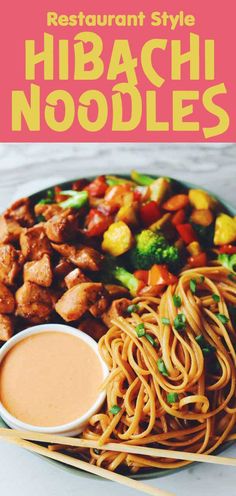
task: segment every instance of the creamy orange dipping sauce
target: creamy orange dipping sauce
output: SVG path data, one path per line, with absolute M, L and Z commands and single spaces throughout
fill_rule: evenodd
M 72 335 L 56 332 L 43 332 L 27 337 L 15 345 L 5 356 L 0 366 L 0 400 L 7 411 L 19 420 L 35 426 L 44 427 L 58 426 L 71 422 L 86 413 L 96 400 L 99 394 L 99 388 L 103 380 L 102 366 L 96 353 L 86 342 Z

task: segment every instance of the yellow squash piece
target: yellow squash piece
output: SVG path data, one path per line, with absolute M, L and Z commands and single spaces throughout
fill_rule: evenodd
M 149 186 L 150 190 L 150 200 L 155 201 L 159 204 L 161 204 L 163 200 L 166 195 L 170 190 L 170 183 L 168 179 L 164 177 L 161 177 L 157 179 Z
M 217 200 L 208 193 L 206 191 L 199 189 L 190 189 L 189 192 L 189 199 L 190 203 L 195 209 L 200 210 L 214 209 L 215 208 L 217 204 Z
M 217 217 L 215 227 L 214 244 L 217 245 L 223 245 L 235 242 L 236 240 L 236 220 L 228 215 L 223 213 L 222 213 Z
M 195 256 L 199 255 L 200 254 L 202 250 L 201 251 L 201 247 L 198 241 L 194 241 L 190 243 L 187 247 L 187 249 L 190 254 L 190 255 Z
M 135 202 L 131 205 L 125 205 L 120 208 L 118 212 L 116 217 L 117 221 L 122 221 L 126 223 L 127 225 L 132 226 L 137 226 L 138 224 L 138 206 L 136 202 Z
M 121 255 L 128 251 L 132 247 L 133 239 L 131 231 L 129 227 L 123 221 L 119 221 L 110 225 L 108 229 L 104 234 L 102 245 L 102 249 L 107 252 L 111 255 L 116 257 Z

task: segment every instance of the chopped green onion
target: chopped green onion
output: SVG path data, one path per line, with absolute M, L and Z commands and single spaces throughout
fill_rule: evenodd
M 139 305 L 137 304 L 132 304 L 128 306 L 126 311 L 128 311 L 126 312 L 130 314 L 133 313 L 138 312 L 139 308 Z
M 219 301 L 220 303 L 220 296 L 216 294 L 212 294 L 212 297 L 214 301 L 218 303 Z
M 177 308 L 181 307 L 182 301 L 180 296 L 176 295 L 173 296 L 173 301 L 176 308 Z
M 54 188 L 47 190 L 47 198 L 53 200 L 55 195 L 55 193 Z
M 198 344 L 202 350 L 203 354 L 206 355 L 213 354 L 211 353 L 215 352 L 215 347 L 211 345 L 211 344 L 207 342 L 203 335 L 198 335 L 195 339 Z
M 102 451 L 96 448 L 93 449 L 93 450 L 96 455 L 100 455 L 101 452 Z
M 195 339 L 197 343 L 198 343 L 201 348 L 204 347 L 206 342 L 204 336 L 202 335 L 197 335 Z
M 164 317 L 161 319 L 163 324 L 165 325 L 169 325 L 170 324 L 170 320 L 168 318 Z
M 120 407 L 117 405 L 113 405 L 110 410 L 110 414 L 111 412 L 114 416 L 115 415 L 121 411 L 121 407 Z
M 217 315 L 218 319 L 222 322 L 221 323 L 225 325 L 226 324 L 229 322 L 229 319 L 226 315 L 219 313 Z
M 67 208 L 74 208 L 79 209 L 87 203 L 88 199 L 88 192 L 86 191 L 73 192 L 71 191 L 66 191 L 59 193 L 62 194 L 69 195 L 70 193 L 70 198 L 64 201 L 59 203 L 59 206 L 66 209 Z
M 135 328 L 136 334 L 137 332 L 138 337 L 141 337 L 145 335 L 146 333 L 145 328 L 143 323 L 138 324 Z
M 201 275 L 199 279 L 201 284 L 202 283 L 205 281 L 205 276 Z
M 197 285 L 196 279 L 191 279 L 190 282 L 190 289 L 193 294 L 194 294 L 196 293 Z
M 49 189 L 46 194 L 46 198 L 41 199 L 38 203 L 39 204 L 49 204 L 53 203 L 55 194 L 54 191 L 54 189 Z
M 156 343 L 153 337 L 149 334 L 145 334 L 146 339 L 149 341 L 152 346 L 156 346 Z
M 186 318 L 184 314 L 179 314 L 175 317 L 174 322 L 174 328 L 178 331 L 180 331 L 185 330 L 186 326 Z
M 178 394 L 174 392 L 172 393 L 168 393 L 167 396 L 167 401 L 169 404 L 176 403 L 179 399 Z
M 166 367 L 164 362 L 162 358 L 159 358 L 157 362 L 157 366 L 159 371 L 163 376 L 167 376 L 168 378 L 168 374 L 169 375 Z

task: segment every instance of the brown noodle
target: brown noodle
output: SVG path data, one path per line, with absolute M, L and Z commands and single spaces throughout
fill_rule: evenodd
M 229 273 L 224 267 L 206 267 L 199 269 L 187 270 L 182 273 L 176 286 L 169 286 L 161 298 L 137 298 L 133 301 L 139 304 L 139 312 L 125 318 L 120 317 L 113 321 L 113 326 L 99 341 L 99 349 L 111 372 L 106 384 L 107 400 L 102 411 L 91 418 L 89 424 L 83 434 L 84 438 L 99 441 L 100 445 L 111 441 L 201 453 L 211 453 L 232 436 L 236 422 L 236 378 L 236 325 L 232 321 L 229 314 L 229 304 L 236 305 L 236 283 L 228 278 Z M 141 469 L 154 467 L 167 469 L 185 465 L 190 462 L 171 460 L 167 458 L 154 458 L 131 454 L 94 450 L 86 450 L 91 463 L 106 467 L 111 470 L 124 469 L 134 473 Z M 185 330 L 179 331 L 174 328 L 174 320 L 179 312 L 185 315 L 187 324 Z M 145 323 L 145 330 L 155 341 L 154 347 L 145 336 L 139 338 L 134 328 L 141 323 Z M 215 348 L 207 358 L 195 337 L 203 335 L 205 342 Z M 158 369 L 157 362 L 159 358 L 163 359 L 168 375 L 163 375 Z M 172 404 L 167 402 L 167 393 L 178 393 L 178 400 Z M 173 294 L 180 296 L 182 304 L 179 309 L 174 305 Z M 114 404 L 122 408 L 116 415 L 111 415 L 110 410 Z M 222 314 L 229 319 L 224 325 L 217 314 Z M 196 285 L 196 293 L 191 288 L 191 279 Z M 219 296 L 220 302 L 213 300 L 212 294 Z M 162 318 L 169 319 L 170 324 L 163 324 Z

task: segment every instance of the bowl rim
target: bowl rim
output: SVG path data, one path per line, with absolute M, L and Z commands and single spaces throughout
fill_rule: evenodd
M 56 333 L 67 334 L 73 336 L 89 345 L 99 359 L 102 371 L 103 381 L 109 376 L 109 369 L 99 353 L 97 342 L 90 336 L 80 330 L 65 324 L 50 323 L 52 324 L 41 324 L 29 327 L 13 336 L 4 344 L 0 350 L 0 364 L 9 351 L 18 343 L 30 336 L 37 335 L 44 333 Z M 49 434 L 66 434 L 72 436 L 79 432 L 78 429 L 81 429 L 91 416 L 95 414 L 105 401 L 106 395 L 106 391 L 100 391 L 92 406 L 82 415 L 74 420 L 64 424 L 48 427 L 33 425 L 23 421 L 17 418 L 8 411 L 0 400 L 0 414 L 5 422 L 9 422 L 9 426 L 14 425 L 14 428 L 18 428 L 24 430 Z
M 219 195 L 214 193 L 209 189 L 197 183 L 193 183 L 190 181 L 186 181 L 170 176 L 165 176 L 185 188 L 202 189 L 217 199 L 228 212 L 236 216 L 236 207 L 230 203 L 223 199 Z M 188 464 L 182 467 L 167 469 L 153 469 L 135 474 L 129 474 L 129 477 L 138 480 L 147 480 L 154 479 L 174 474 L 186 469 L 190 466 Z M 83 175 L 83 173 L 78 173 L 77 178 L 70 178 L 59 183 L 53 184 L 33 193 L 28 196 L 35 204 L 37 200 L 51 188 L 55 186 L 63 187 L 67 187 L 78 180 L 84 178 L 91 181 L 98 176 L 93 174 L 89 175 Z M 57 466 L 60 469 L 68 471 L 75 475 L 89 479 L 93 479 L 100 482 L 102 479 L 94 474 L 90 474 L 84 471 L 66 465 L 57 461 L 51 460 L 47 458 L 47 462 Z M 217 454 L 222 452 L 233 444 L 235 441 L 229 441 L 218 448 L 214 453 Z M 121 178 L 130 178 L 130 174 L 112 172 L 109 174 L 105 173 L 104 175 L 115 175 Z M 144 173 L 155 180 L 164 175 L 149 173 L 145 171 Z M 190 465 L 196 464 L 198 462 L 194 462 Z

